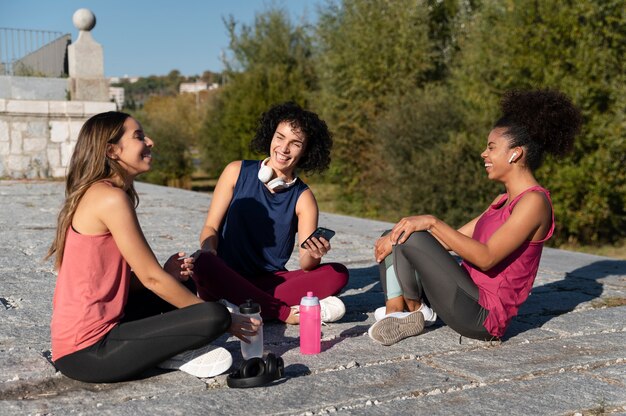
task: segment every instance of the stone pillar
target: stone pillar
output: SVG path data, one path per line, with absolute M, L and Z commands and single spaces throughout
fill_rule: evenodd
M 68 46 L 68 61 L 70 81 L 70 94 L 72 100 L 87 101 L 109 101 L 108 87 L 108 83 L 104 76 L 103 50 L 101 45 L 94 40 L 90 32 L 95 27 L 96 21 L 95 15 L 89 9 L 78 9 L 73 16 L 73 21 L 74 25 L 79 31 L 79 35 L 76 42 Z

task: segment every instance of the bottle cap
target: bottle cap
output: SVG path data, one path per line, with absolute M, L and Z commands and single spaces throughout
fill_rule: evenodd
M 313 292 L 309 291 L 308 291 L 306 296 L 301 298 L 301 302 L 300 305 L 303 306 L 315 306 L 319 305 L 319 301 L 317 297 L 313 296 Z
M 241 304 L 239 307 L 240 313 L 243 314 L 249 315 L 251 314 L 260 313 L 261 309 L 259 304 L 257 303 L 253 303 L 251 299 L 247 299 L 245 303 Z

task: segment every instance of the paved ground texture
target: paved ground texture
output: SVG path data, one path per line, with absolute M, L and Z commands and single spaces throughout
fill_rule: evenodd
M 154 371 L 136 381 L 113 384 L 87 384 L 73 381 L 56 372 L 50 361 L 49 325 L 55 276 L 50 263 L 41 260 L 53 236 L 56 215 L 63 196 L 63 183 L 0 181 L 0 415 L 26 414 L 171 415 L 219 414 L 230 415 L 271 414 L 307 415 L 333 413 L 363 415 L 396 414 L 506 414 L 519 415 L 626 414 L 626 261 L 546 248 L 533 291 L 509 329 L 505 341 L 497 345 L 462 338 L 441 323 L 418 336 L 386 348 L 371 341 L 365 332 L 374 321 L 373 310 L 384 302 L 372 253 L 373 240 L 391 224 L 322 213 L 320 224 L 338 231 L 327 260 L 344 262 L 352 273 L 349 284 L 341 295 L 349 311 L 340 322 L 323 327 L 322 353 L 314 356 L 299 355 L 298 328 L 275 323 L 265 325 L 265 350 L 284 357 L 287 378 L 268 387 L 249 389 L 228 389 L 224 375 L 211 379 L 198 379 L 181 372 Z M 140 196 L 139 218 L 150 244 L 161 261 L 178 249 L 194 251 L 209 201 L 209 195 L 143 184 L 137 185 Z M 232 352 L 237 366 L 241 361 L 238 340 L 224 336 L 218 341 Z

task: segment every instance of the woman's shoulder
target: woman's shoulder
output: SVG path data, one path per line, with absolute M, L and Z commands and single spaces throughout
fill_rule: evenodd
M 551 204 L 549 194 L 544 188 L 537 187 L 537 189 L 528 190 L 518 197 L 515 202 L 515 206 L 524 208 L 537 209 L 545 208 L 550 209 Z
M 227 165 L 226 166 L 222 172 L 222 175 L 233 176 L 238 176 L 242 168 L 242 167 L 246 161 L 242 160 L 236 160 L 231 162 Z
M 122 189 L 109 181 L 100 181 L 91 185 L 85 193 L 83 201 L 89 204 L 94 204 L 99 208 L 109 208 L 113 206 L 122 204 L 125 205 L 130 204 L 131 202 L 126 192 Z

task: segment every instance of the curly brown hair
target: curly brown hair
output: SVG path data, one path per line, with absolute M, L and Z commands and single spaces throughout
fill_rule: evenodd
M 250 144 L 251 150 L 265 155 L 269 154 L 271 141 L 279 124 L 283 122 L 289 122 L 291 127 L 302 132 L 306 138 L 305 152 L 298 163 L 297 168 L 306 172 L 323 172 L 328 168 L 331 160 L 330 155 L 332 144 L 332 136 L 325 122 L 319 118 L 317 114 L 304 109 L 294 102 L 285 102 L 272 107 L 260 117 L 256 134 Z
M 528 91 L 512 90 L 504 94 L 501 104 L 502 117 L 495 123 L 494 128 L 502 127 L 507 129 L 506 135 L 510 140 L 510 147 L 525 147 L 527 167 L 532 171 L 540 167 L 546 152 L 558 157 L 565 155 L 572 149 L 575 136 L 579 133 L 582 123 L 582 117 L 580 112 L 567 96 L 560 92 L 553 90 L 540 90 Z

